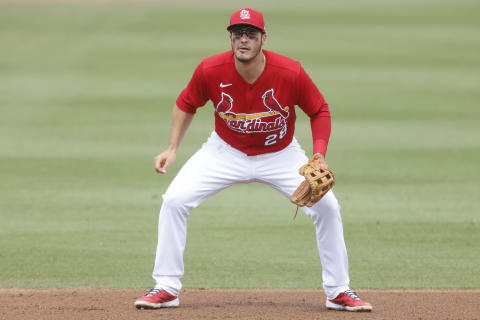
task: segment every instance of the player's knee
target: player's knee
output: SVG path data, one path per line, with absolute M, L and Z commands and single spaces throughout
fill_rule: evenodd
M 313 206 L 310 211 L 308 215 L 314 220 L 314 224 L 326 218 L 336 218 L 340 219 L 340 206 L 337 200 L 334 198 L 327 201 L 322 201 Z
M 174 209 L 174 211 L 181 211 L 183 212 L 188 211 L 194 208 L 195 207 L 188 197 L 186 197 L 184 193 L 168 194 L 168 193 L 163 195 L 163 205 L 166 206 L 171 209 Z
M 172 195 L 170 194 L 164 194 L 163 197 L 163 205 L 171 209 L 184 209 L 185 207 L 185 201 L 181 195 L 179 194 Z
M 340 212 L 340 206 L 337 200 L 336 199 L 332 199 L 332 200 L 322 204 L 321 210 L 332 214 L 339 214 Z
M 339 214 L 340 212 L 340 206 L 337 199 L 331 190 L 313 207 L 326 214 Z

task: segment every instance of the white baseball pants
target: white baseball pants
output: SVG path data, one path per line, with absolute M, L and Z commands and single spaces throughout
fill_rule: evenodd
M 163 203 L 159 214 L 158 241 L 153 277 L 156 283 L 155 288 L 161 288 L 174 295 L 179 295 L 182 285 L 180 280 L 184 273 L 183 255 L 186 243 L 187 220 L 190 211 L 198 206 L 209 197 L 225 188 L 238 183 L 260 182 L 271 186 L 288 198 L 304 179 L 298 172 L 299 167 L 307 162 L 308 158 L 294 137 L 291 144 L 281 151 L 254 156 L 248 156 L 229 145 L 213 132 L 206 143 L 189 159 L 178 173 L 163 196 Z M 349 289 L 348 260 L 339 205 L 331 190 L 312 208 L 302 207 L 303 211 L 312 218 L 315 227 L 317 244 L 322 267 L 323 286 L 328 299 L 333 299 L 341 292 Z

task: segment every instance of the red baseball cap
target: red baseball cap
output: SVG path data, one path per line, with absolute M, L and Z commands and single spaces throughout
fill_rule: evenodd
M 265 32 L 265 26 L 263 16 L 261 12 L 254 10 L 250 8 L 245 8 L 237 11 L 232 14 L 230 18 L 230 23 L 227 29 L 228 31 L 232 27 L 236 25 L 249 25 L 261 30 L 263 32 Z

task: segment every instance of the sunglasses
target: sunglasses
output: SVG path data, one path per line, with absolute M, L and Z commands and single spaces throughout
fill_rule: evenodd
M 232 29 L 231 32 L 230 30 L 233 40 L 239 41 L 243 36 L 244 33 L 250 40 L 258 40 L 258 35 L 262 32 L 254 28 L 235 28 L 237 29 Z

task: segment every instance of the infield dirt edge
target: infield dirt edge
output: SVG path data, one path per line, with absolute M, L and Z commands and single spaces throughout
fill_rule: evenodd
M 180 296 L 180 308 L 173 308 L 157 310 L 137 310 L 133 304 L 135 299 L 143 295 L 147 290 L 129 289 L 87 289 L 83 288 L 59 289 L 38 289 L 0 288 L 0 319 L 156 319 L 160 318 L 191 319 L 332 319 L 346 319 L 354 316 L 357 319 L 480 319 L 476 306 L 480 298 L 480 289 L 466 290 L 444 289 L 440 290 L 423 289 L 419 290 L 356 290 L 362 298 L 372 303 L 374 308 L 372 313 L 350 313 L 327 310 L 325 306 L 325 296 L 322 290 L 235 289 L 185 289 Z

